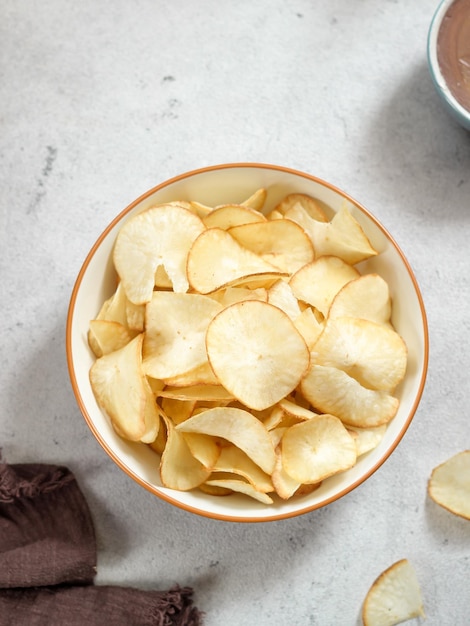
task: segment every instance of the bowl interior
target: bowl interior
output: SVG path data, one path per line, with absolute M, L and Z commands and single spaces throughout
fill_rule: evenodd
M 72 385 L 79 406 L 90 428 L 104 449 L 119 466 L 141 485 L 157 496 L 181 508 L 213 518 L 238 521 L 265 521 L 291 517 L 325 505 L 351 490 L 374 472 L 392 452 L 404 434 L 416 410 L 423 390 L 427 367 L 428 342 L 426 320 L 422 299 L 412 270 L 397 245 L 375 218 L 351 198 L 336 188 L 309 175 L 277 166 L 248 164 L 229 164 L 190 172 L 160 185 L 142 196 L 121 213 L 101 235 L 83 264 L 72 293 L 67 324 L 67 357 Z M 305 193 L 317 197 L 336 211 L 346 202 L 372 243 L 381 252 L 378 256 L 359 265 L 361 272 L 377 272 L 388 282 L 393 300 L 393 324 L 407 344 L 409 355 L 407 375 L 398 390 L 400 409 L 388 427 L 385 437 L 377 448 L 361 457 L 352 469 L 328 479 L 313 493 L 286 501 L 276 500 L 275 505 L 267 506 L 245 497 L 238 496 L 214 497 L 198 492 L 179 492 L 162 487 L 159 476 L 158 457 L 147 445 L 128 442 L 118 437 L 97 404 L 87 377 L 94 358 L 87 341 L 89 321 L 95 317 L 102 304 L 114 291 L 116 277 L 111 260 L 113 246 L 118 230 L 130 216 L 157 203 L 174 200 L 197 200 L 208 205 L 243 201 L 261 186 L 268 190 L 266 207 L 272 207 L 287 194 L 293 192 Z

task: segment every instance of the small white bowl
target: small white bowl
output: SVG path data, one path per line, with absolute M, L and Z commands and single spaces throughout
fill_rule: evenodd
M 440 53 L 439 46 L 439 34 L 445 19 L 449 19 L 447 15 L 452 6 L 463 3 L 461 6 L 466 5 L 464 18 L 466 22 L 467 31 L 470 27 L 470 3 L 466 0 L 443 0 L 439 5 L 432 19 L 428 34 L 427 45 L 427 54 L 428 64 L 432 80 L 436 90 L 450 115 L 463 127 L 470 130 L 470 109 L 465 106 L 458 100 L 452 87 L 445 78 L 439 58 Z M 454 29 L 457 31 L 457 24 Z
M 151 493 L 185 510 L 215 519 L 243 522 L 271 521 L 300 515 L 331 503 L 360 485 L 379 468 L 394 450 L 404 435 L 417 409 L 424 388 L 428 361 L 428 336 L 426 316 L 421 294 L 409 263 L 393 238 L 369 212 L 349 196 L 332 185 L 308 174 L 275 165 L 240 163 L 213 166 L 186 173 L 166 181 L 141 196 L 116 217 L 100 236 L 86 258 L 79 273 L 71 297 L 66 328 L 66 348 L 70 378 L 78 404 L 89 427 L 105 451 L 120 468 Z M 181 492 L 162 487 L 159 475 L 158 458 L 148 446 L 123 440 L 114 431 L 108 419 L 98 407 L 89 382 L 89 370 L 95 359 L 87 343 L 88 322 L 95 317 L 102 304 L 114 291 L 116 278 L 111 258 L 113 246 L 118 231 L 128 217 L 157 203 L 175 200 L 195 199 L 208 205 L 242 201 L 261 186 L 268 190 L 267 205 L 272 206 L 288 193 L 297 192 L 315 196 L 337 211 L 345 201 L 380 254 L 361 265 L 362 271 L 376 271 L 388 282 L 393 300 L 393 324 L 406 342 L 409 354 L 407 375 L 397 390 L 401 405 L 378 448 L 361 457 L 353 468 L 324 481 L 320 488 L 310 494 L 285 501 L 277 500 L 274 505 L 267 506 L 247 497 L 235 495 L 216 497 L 197 491 Z

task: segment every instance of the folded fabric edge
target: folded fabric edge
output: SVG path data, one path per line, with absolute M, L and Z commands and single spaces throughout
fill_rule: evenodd
M 10 503 L 17 499 L 24 498 L 34 498 L 43 493 L 47 493 L 62 487 L 75 479 L 73 475 L 66 467 L 43 464 L 16 464 L 11 465 L 3 462 L 0 455 L 0 503 Z

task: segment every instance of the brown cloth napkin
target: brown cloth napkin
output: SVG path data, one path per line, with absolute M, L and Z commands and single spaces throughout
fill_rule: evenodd
M 203 614 L 193 605 L 191 588 L 175 587 L 166 591 L 141 590 L 129 587 L 95 585 L 93 581 L 96 571 L 97 554 L 94 528 L 89 508 L 74 476 L 67 467 L 41 464 L 24 464 L 10 465 L 0 462 L 0 626 L 100 626 L 109 624 L 115 626 L 201 626 Z

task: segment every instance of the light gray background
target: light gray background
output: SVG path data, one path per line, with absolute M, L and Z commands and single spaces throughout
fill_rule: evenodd
M 206 626 L 356 625 L 365 593 L 376 576 L 396 560 L 406 556 L 414 565 L 422 587 L 428 626 L 464 626 L 470 624 L 470 523 L 444 511 L 426 498 L 426 481 L 434 466 L 469 446 L 469 336 L 470 136 L 447 115 L 434 91 L 426 64 L 426 34 L 438 0 L 280 0 L 122 1 L 1 0 L 0 7 L 0 185 L 1 192 L 0 441 L 4 460 L 11 462 L 39 461 L 66 464 L 75 472 L 91 506 L 99 543 L 98 582 L 164 588 L 176 583 L 194 586 L 197 605 L 207 613 Z M 259 161 L 295 167 L 333 182 L 368 207 L 392 233 L 410 261 L 422 289 L 430 328 L 430 362 L 426 391 L 416 417 L 396 452 L 368 482 L 331 506 L 292 520 L 263 524 L 225 523 L 191 515 L 149 495 L 111 462 L 87 428 L 71 391 L 65 360 L 65 319 L 73 283 L 88 250 L 111 219 L 136 197 L 167 178 L 203 165 L 239 161 Z

